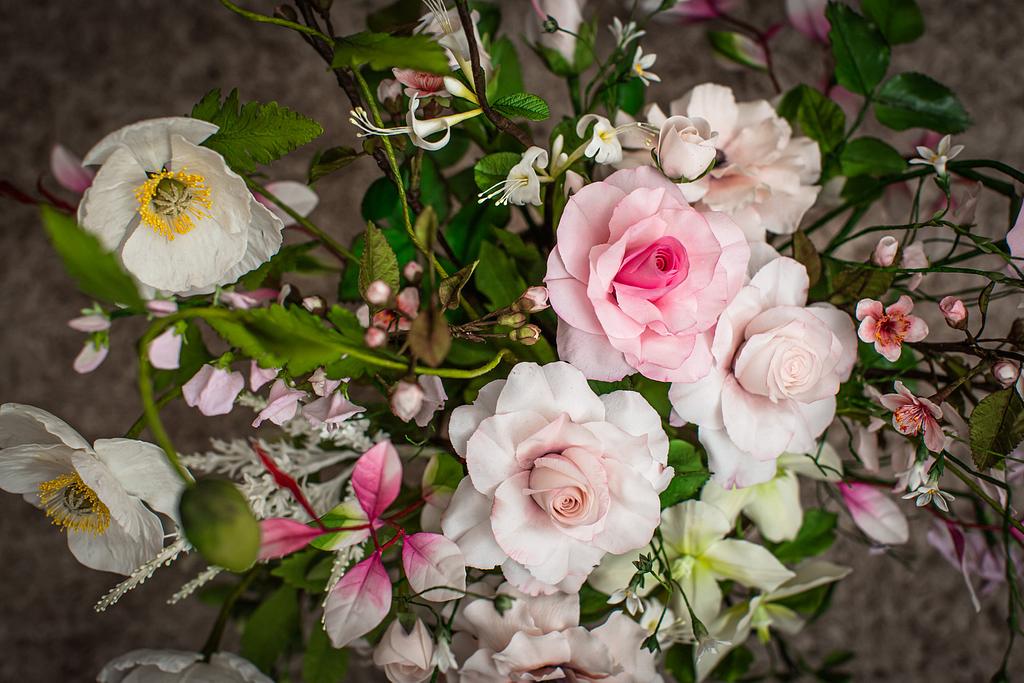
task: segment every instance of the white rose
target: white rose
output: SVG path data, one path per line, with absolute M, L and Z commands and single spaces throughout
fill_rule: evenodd
M 706 173 L 715 160 L 717 152 L 714 141 L 718 134 L 712 132 L 709 123 L 703 118 L 689 118 L 682 116 L 672 116 L 665 121 L 660 130 L 656 154 L 659 166 L 666 176 L 678 182 L 688 182 L 696 180 Z
M 423 623 L 418 618 L 408 634 L 396 618 L 391 624 L 374 650 L 373 659 L 375 665 L 382 668 L 388 680 L 392 683 L 422 683 L 430 678 L 434 668 L 433 664 L 434 644 L 429 633 Z

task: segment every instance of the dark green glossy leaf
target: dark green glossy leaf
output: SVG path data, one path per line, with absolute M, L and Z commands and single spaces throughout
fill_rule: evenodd
M 947 134 L 958 133 L 967 129 L 971 122 L 968 114 L 954 93 L 947 87 L 923 74 L 908 72 L 893 77 L 884 84 L 876 95 L 874 108 L 875 114 L 880 123 L 895 130 L 903 130 L 920 127 Z

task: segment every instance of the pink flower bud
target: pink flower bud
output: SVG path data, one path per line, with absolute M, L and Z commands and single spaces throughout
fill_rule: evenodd
M 424 391 L 417 383 L 402 380 L 395 385 L 390 398 L 390 406 L 393 413 L 403 421 L 407 422 L 416 417 L 422 406 L 425 396 Z
M 411 261 L 406 264 L 403 270 L 403 274 L 406 280 L 413 283 L 417 283 L 421 277 L 423 272 L 423 268 L 417 261 Z
M 299 400 L 306 396 L 305 392 L 289 387 L 284 380 L 277 379 L 271 389 L 266 407 L 258 413 L 252 424 L 254 428 L 258 427 L 266 420 L 280 426 L 294 418 L 299 411 Z
M 874 264 L 881 267 L 888 267 L 893 265 L 899 249 L 899 242 L 892 236 L 886 235 L 881 238 L 876 246 L 871 259 Z
M 90 339 L 85 344 L 73 363 L 73 369 L 80 374 L 86 374 L 92 372 L 102 364 L 109 352 L 109 347 L 103 343 L 98 343 L 94 340 Z
M 173 326 L 167 329 L 150 343 L 148 350 L 148 356 L 151 364 L 154 368 L 166 370 L 179 369 L 179 361 L 182 344 L 182 338 Z
M 410 319 L 414 319 L 418 314 L 420 299 L 419 291 L 413 287 L 405 287 L 399 294 L 397 298 L 397 308 Z
M 145 305 L 148 312 L 158 318 L 165 317 L 176 312 L 178 309 L 177 302 L 170 300 L 163 300 L 157 299 L 155 300 L 147 301 Z
M 1018 363 L 1008 360 L 1000 360 L 993 365 L 992 370 L 992 374 L 996 381 L 1004 387 L 1008 387 L 1014 384 L 1020 378 L 1020 367 Z
M 187 405 L 198 408 L 201 413 L 207 416 L 227 414 L 232 410 L 235 399 L 244 387 L 245 381 L 241 373 L 206 364 L 182 387 L 182 393 Z
M 517 302 L 517 306 L 520 311 L 531 313 L 541 311 L 549 307 L 547 288 L 542 286 L 534 286 L 527 289 Z
M 401 97 L 403 88 L 401 83 L 395 79 L 383 79 L 379 84 L 377 90 L 377 98 L 382 103 L 386 103 L 391 100 Z
M 51 149 L 50 164 L 51 172 L 58 183 L 64 188 L 76 194 L 81 194 L 91 186 L 95 174 L 93 170 L 84 168 L 80 159 L 61 144 L 57 144 Z
M 364 337 L 364 341 L 369 348 L 380 348 L 387 342 L 387 334 L 384 330 L 375 327 L 367 329 Z
M 104 331 L 110 329 L 111 325 L 110 320 L 104 315 L 92 314 L 74 318 L 67 323 L 70 328 L 76 331 L 90 333 Z
M 952 328 L 960 330 L 966 329 L 968 322 L 968 312 L 964 303 L 960 298 L 953 296 L 945 296 L 939 303 L 940 310 L 944 316 L 947 323 Z
M 365 293 L 366 300 L 371 304 L 378 306 L 383 306 L 387 304 L 391 297 L 392 291 L 390 286 L 381 280 L 375 280 L 369 284 Z

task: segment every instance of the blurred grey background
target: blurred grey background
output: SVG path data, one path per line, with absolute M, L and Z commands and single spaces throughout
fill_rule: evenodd
M 50 146 L 59 141 L 80 154 L 111 129 L 143 118 L 183 114 L 209 89 L 239 87 L 244 99 L 275 100 L 317 119 L 327 131 L 317 145 L 352 144 L 347 101 L 311 50 L 296 35 L 278 27 L 250 24 L 212 0 L 108 0 L 102 1 L 0 0 L 0 150 L 0 177 L 30 191 L 46 169 Z M 119 579 L 81 567 L 68 552 L 64 538 L 40 513 L 14 496 L 0 493 L 0 681 L 88 681 L 108 659 L 133 648 L 201 648 L 215 611 L 195 601 L 168 607 L 165 599 L 203 567 L 191 558 L 162 571 L 107 612 L 95 615 L 91 606 Z M 858 681 L 984 681 L 994 672 L 1006 644 L 1005 595 L 999 591 L 985 599 L 983 612 L 974 614 L 960 576 L 922 541 L 928 515 L 917 515 L 917 540 L 894 558 L 866 555 L 864 547 L 844 538 L 833 551 L 831 559 L 854 566 L 855 573 L 837 587 L 833 609 L 796 641 L 813 662 L 836 649 L 851 649 L 861 655 L 848 666 Z M 78 294 L 46 240 L 33 208 L 3 201 L 0 235 L 0 400 L 33 404 L 54 412 L 91 439 L 123 434 L 139 413 L 131 348 L 138 330 L 117 327 L 109 360 L 91 376 L 77 376 L 69 368 L 84 338 L 64 325 L 90 302 Z M 1024 4 L 1019 0 L 920 0 L 928 26 L 924 40 L 895 50 L 893 69 L 924 71 L 956 90 L 974 118 L 974 128 L 957 140 L 967 145 L 966 157 L 995 157 L 1019 167 L 1024 163 L 1024 40 Z M 710 55 L 700 26 L 662 25 L 644 39 L 645 51 L 659 54 L 655 70 L 664 80 L 648 93 L 663 104 L 699 82 L 714 80 L 733 85 L 742 100 L 772 95 L 763 76 L 723 69 Z M 347 171 L 321 182 L 317 223 L 345 240 L 361 227 L 355 206 L 378 169 L 364 159 Z M 180 406 L 169 409 L 167 423 L 181 450 L 194 451 L 211 435 L 244 435 L 245 419 L 207 419 Z M 788 28 L 776 39 L 780 77 L 785 88 L 803 79 L 814 82 L 822 72 L 820 49 Z M 545 96 L 557 111 L 568 110 L 561 85 L 542 74 L 535 56 L 520 46 L 528 88 Z M 364 11 L 380 2 L 336 0 L 334 14 L 338 32 L 358 30 Z M 737 12 L 764 24 L 784 20 L 782 0 L 745 0 Z M 303 178 L 312 145 L 270 169 L 275 179 Z M 505 0 L 505 30 L 515 32 L 531 17 L 527 0 Z M 610 21 L 613 2 L 590 2 Z M 246 6 L 269 12 L 273 3 L 253 1 Z M 1005 216 L 1001 208 L 982 215 Z M 908 152 L 909 135 L 899 141 Z

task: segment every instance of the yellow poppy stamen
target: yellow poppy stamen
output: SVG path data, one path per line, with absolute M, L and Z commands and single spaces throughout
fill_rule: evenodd
M 41 505 L 53 524 L 65 530 L 77 532 L 86 532 L 96 535 L 103 534 L 109 526 L 111 518 L 109 509 L 99 498 L 93 489 L 86 485 L 77 473 L 68 473 L 39 484 L 38 489 Z
M 210 192 L 203 175 L 188 173 L 185 169 L 174 172 L 164 169 L 159 172 L 149 174 L 147 181 L 138 187 L 135 192 L 139 207 L 138 212 L 143 223 L 170 240 L 174 240 L 176 234 L 186 234 L 195 227 L 194 221 L 209 216 L 208 210 L 212 207 Z

